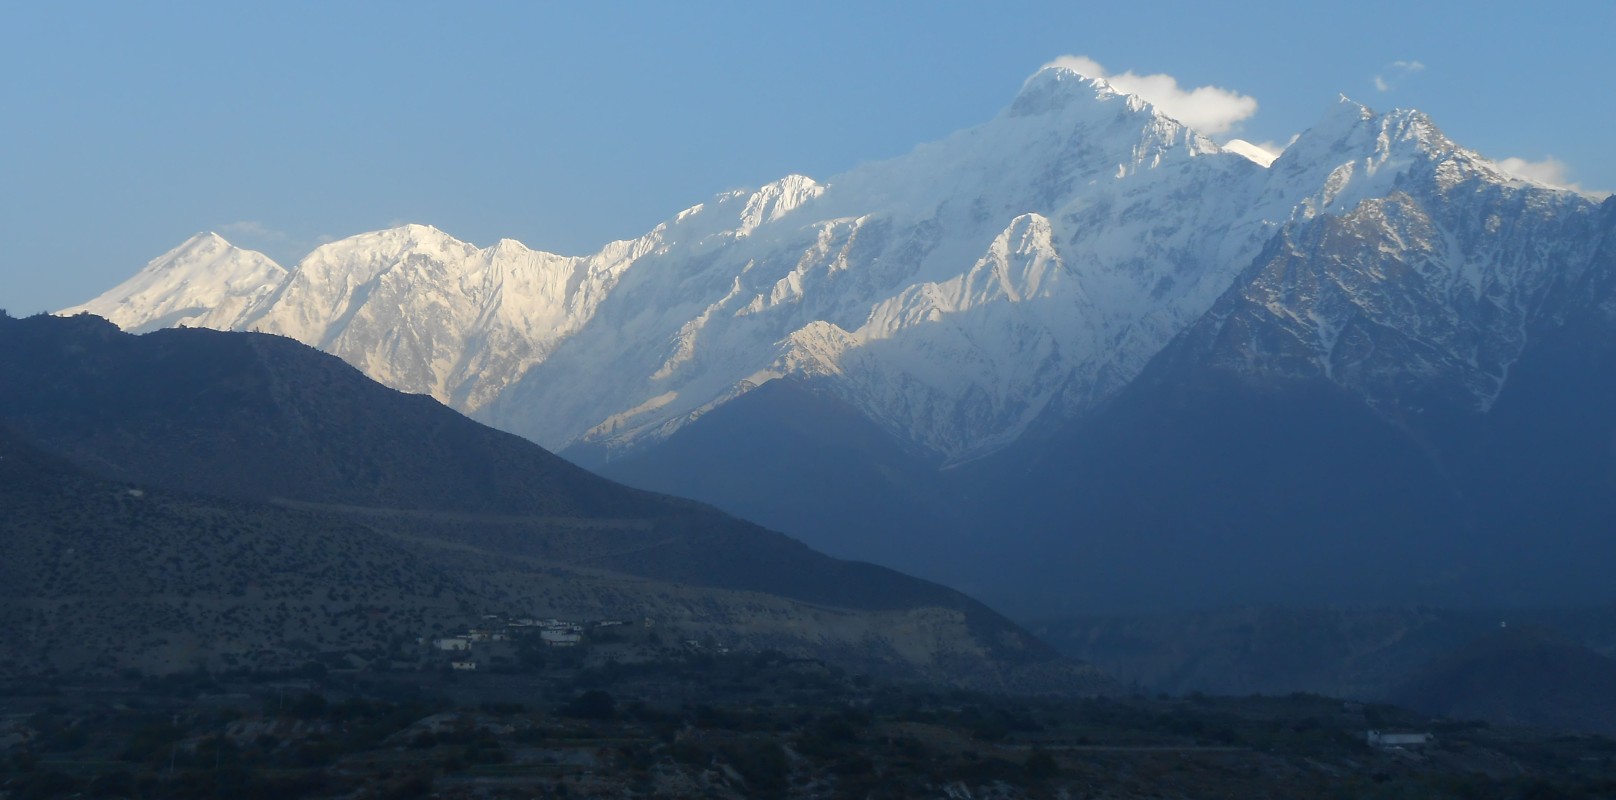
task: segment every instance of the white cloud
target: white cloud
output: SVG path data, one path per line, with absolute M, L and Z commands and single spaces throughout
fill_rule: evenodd
M 1045 64 L 1043 68 L 1063 67 L 1090 77 L 1103 79 L 1120 91 L 1137 95 L 1154 105 L 1163 113 L 1205 134 L 1215 135 L 1231 131 L 1241 122 L 1256 113 L 1259 104 L 1254 98 L 1215 86 L 1204 86 L 1187 89 L 1181 87 L 1175 77 L 1165 74 L 1139 75 L 1131 71 L 1115 74 L 1107 73 L 1099 63 L 1089 57 L 1078 55 L 1064 55 Z
M 1538 161 L 1531 161 L 1517 157 L 1510 157 L 1498 161 L 1497 165 L 1506 172 L 1526 179 L 1557 186 L 1570 186 L 1568 167 L 1564 162 L 1551 156 Z
M 1570 190 L 1590 197 L 1601 198 L 1613 194 L 1608 191 L 1588 189 L 1571 179 L 1571 170 L 1565 162 L 1550 155 L 1536 161 L 1511 156 L 1494 162 L 1501 170 L 1517 177 L 1556 187 Z
M 1383 93 L 1393 90 L 1402 79 L 1409 75 L 1425 70 L 1426 65 L 1417 60 L 1397 60 L 1388 64 L 1381 74 L 1373 76 L 1373 84 L 1376 90 Z
M 1085 56 L 1067 54 L 1060 56 L 1042 66 L 1040 70 L 1055 67 L 1065 68 L 1089 77 L 1102 78 L 1106 76 L 1105 70 L 1097 61 Z
M 1584 191 L 1580 185 L 1570 180 L 1570 170 L 1566 163 L 1550 155 L 1538 161 L 1533 161 L 1517 157 L 1508 157 L 1495 162 L 1498 167 L 1505 172 L 1524 179 L 1581 192 Z
M 271 228 L 259 221 L 248 220 L 229 223 L 218 227 L 221 232 L 237 236 L 251 237 L 264 240 L 280 240 L 285 238 L 286 233 Z

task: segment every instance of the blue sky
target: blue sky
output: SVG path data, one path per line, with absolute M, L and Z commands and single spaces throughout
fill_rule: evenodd
M 410 3 L 2 3 L 0 12 L 0 307 L 19 315 L 71 305 L 102 292 L 196 231 L 215 230 L 240 245 L 263 250 L 288 266 L 320 241 L 404 222 L 424 222 L 483 246 L 505 236 L 563 254 L 591 252 L 609 240 L 630 237 L 721 190 L 759 184 L 796 171 L 822 180 L 863 162 L 892 156 L 997 114 L 1032 71 L 1061 56 L 1084 56 L 1112 74 L 1171 76 L 1181 89 L 1210 86 L 1255 101 L 1254 113 L 1225 115 L 1229 136 L 1281 144 L 1316 121 L 1341 92 L 1374 108 L 1422 108 L 1455 140 L 1494 158 L 1518 157 L 1591 190 L 1616 189 L 1609 133 L 1616 128 L 1608 55 L 1616 5 L 1606 0 L 1542 4 L 1325 2 L 1311 3 L 866 3 L 841 3 Z

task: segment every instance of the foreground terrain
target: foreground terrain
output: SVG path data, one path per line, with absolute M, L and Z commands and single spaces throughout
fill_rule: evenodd
M 574 651 L 549 653 L 538 662 L 499 673 L 374 673 L 330 670 L 318 661 L 286 673 L 194 673 L 157 679 L 129 672 L 115 680 L 12 681 L 0 685 L 0 797 L 424 797 L 606 797 L 1295 798 L 1299 797 L 1544 798 L 1610 797 L 1616 790 L 1616 741 L 1600 736 L 1568 736 L 1427 718 L 1389 706 L 1352 704 L 1315 696 L 1037 699 L 903 687 L 781 654 L 728 655 L 686 650 L 633 666 L 593 660 Z M 1382 749 L 1366 743 L 1368 729 L 1435 734 L 1428 746 Z
M 1616 735 L 1616 608 L 1608 606 L 1577 609 L 1446 609 L 1423 607 L 1351 608 L 1242 607 L 1192 613 L 1057 620 L 1035 625 L 1034 630 L 1059 650 L 1103 668 L 1131 686 L 1150 693 L 1239 695 L 1308 692 L 1366 701 L 1383 701 L 1447 716 Z

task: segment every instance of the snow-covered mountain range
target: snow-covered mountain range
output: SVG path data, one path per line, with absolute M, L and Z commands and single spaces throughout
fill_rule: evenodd
M 1616 502 L 1616 202 L 1522 179 L 1450 141 L 1419 111 L 1375 112 L 1342 97 L 1277 158 L 1239 140 L 1220 145 L 1105 83 L 1056 66 L 1036 73 L 998 117 L 894 159 L 864 165 L 821 183 L 798 175 L 695 205 L 643 235 L 580 258 L 543 253 L 509 240 L 482 249 L 416 224 L 328 243 L 288 269 L 206 233 L 157 258 L 132 279 L 80 307 L 137 332 L 176 324 L 280 333 L 338 355 L 382 383 L 435 398 L 635 485 L 707 501 L 841 556 L 868 559 L 937 580 L 1024 613 L 1240 602 L 1489 602 L 1608 601 L 1609 524 Z
M 821 184 L 799 175 L 695 205 L 640 237 L 583 257 L 555 256 L 507 239 L 481 249 L 427 226 L 409 225 L 324 244 L 290 269 L 204 233 L 154 260 L 127 282 L 68 312 L 90 311 L 134 331 L 181 325 L 280 333 L 338 355 L 388 386 L 430 395 L 478 418 L 556 449 L 587 443 L 615 452 L 664 437 L 700 415 L 776 377 L 812 378 L 911 445 L 946 462 L 1002 448 L 1043 415 L 1076 415 L 1124 386 L 1176 335 L 1200 321 L 1253 264 L 1300 245 L 1278 235 L 1282 228 L 1325 214 L 1351 218 L 1359 235 L 1386 235 L 1382 246 L 1407 252 L 1409 273 L 1430 284 L 1418 312 L 1374 300 L 1379 276 L 1269 289 L 1261 302 L 1311 344 L 1306 355 L 1343 383 L 1378 392 L 1351 364 L 1355 315 L 1370 306 L 1374 323 L 1408 329 L 1433 360 L 1461 371 L 1478 404 L 1490 402 L 1520 346 L 1521 318 L 1552 273 L 1520 228 L 1587 224 L 1596 203 L 1575 193 L 1523 182 L 1449 141 L 1417 111 L 1377 114 L 1345 99 L 1271 163 L 1243 141 L 1223 147 L 1100 80 L 1054 66 L 1037 73 L 998 117 L 892 160 L 864 165 Z M 1403 189 L 1418 174 L 1432 174 L 1454 199 L 1451 218 L 1422 220 L 1409 240 Z M 1490 314 L 1486 336 L 1464 328 L 1479 304 Z

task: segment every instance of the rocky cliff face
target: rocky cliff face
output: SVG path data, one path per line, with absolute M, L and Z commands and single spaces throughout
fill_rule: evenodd
M 1565 291 L 1588 276 L 1604 234 L 1597 206 L 1583 197 L 1511 181 L 1488 163 L 1450 143 L 1417 113 L 1355 119 L 1340 139 L 1376 142 L 1368 163 L 1399 164 L 1393 180 L 1335 215 L 1299 215 L 1281 229 L 1262 254 L 1210 311 L 1185 333 L 1186 357 L 1203 364 L 1254 376 L 1269 374 L 1323 378 L 1352 391 L 1389 416 L 1417 414 L 1434 402 L 1484 413 L 1494 402 L 1535 331 L 1565 312 Z M 1351 161 L 1340 172 L 1348 182 L 1355 176 Z

